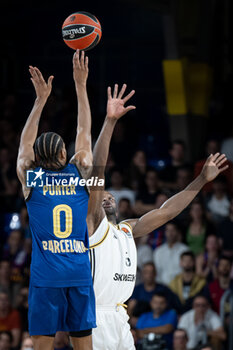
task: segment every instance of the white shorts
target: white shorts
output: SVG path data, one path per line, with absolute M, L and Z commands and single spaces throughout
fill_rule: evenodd
M 125 310 L 122 306 L 117 307 L 111 306 L 100 306 L 96 305 L 96 314 L 97 328 L 92 329 L 93 350 L 135 350 L 134 342 L 133 338 L 128 321 L 129 318 Z

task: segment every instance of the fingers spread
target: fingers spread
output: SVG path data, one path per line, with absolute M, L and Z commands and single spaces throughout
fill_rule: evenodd
M 219 162 L 220 163 L 225 157 L 226 160 L 226 158 L 225 154 L 220 154 L 215 161 L 215 163 L 217 166 Z
M 111 91 L 111 87 L 108 87 L 107 90 L 108 99 L 112 99 Z
M 220 153 L 218 151 L 217 153 L 213 155 L 211 161 L 215 162 L 218 157 L 219 157 Z
M 123 100 L 124 103 L 128 101 L 135 93 L 135 90 L 132 90 Z
M 224 167 L 219 169 L 219 171 L 220 173 L 228 169 L 229 165 L 227 165 Z
M 118 84 L 115 84 L 114 88 L 113 97 L 113 98 L 117 98 L 118 88 Z
M 130 105 L 131 106 L 127 106 L 125 109 L 127 110 L 127 112 L 131 110 L 135 110 L 136 108 L 136 106 Z
M 81 53 L 81 61 L 80 59 L 81 63 L 81 68 L 84 69 L 85 67 L 84 58 L 85 60 L 85 54 L 83 50 Z
M 127 85 L 125 84 L 124 83 L 119 93 L 118 97 L 120 100 L 125 92 Z
M 74 55 L 74 61 L 73 59 L 74 65 L 75 67 L 80 68 L 81 68 L 81 66 L 79 56 L 80 51 L 77 49 Z
M 36 67 L 34 67 L 36 73 L 38 77 L 40 83 L 44 82 L 44 79 L 42 74 L 38 68 Z
M 30 78 L 30 80 L 31 80 L 34 87 L 35 89 L 36 87 L 36 86 L 35 82 L 33 78 Z
M 54 79 L 54 76 L 50 76 L 48 79 L 48 86 L 51 87 L 53 79 Z
M 38 78 L 34 68 L 31 66 L 29 66 L 29 71 L 31 75 L 33 78 L 33 79 L 37 80 Z
M 222 160 L 217 163 L 216 164 L 219 169 L 227 160 L 227 159 L 225 156 Z
M 89 62 L 87 55 L 85 58 L 85 68 L 88 69 L 88 60 Z

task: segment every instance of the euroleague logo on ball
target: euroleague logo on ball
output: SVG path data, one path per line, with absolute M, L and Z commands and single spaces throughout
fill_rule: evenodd
M 71 23 L 72 22 L 74 21 L 76 17 L 75 16 L 71 16 L 70 19 Z

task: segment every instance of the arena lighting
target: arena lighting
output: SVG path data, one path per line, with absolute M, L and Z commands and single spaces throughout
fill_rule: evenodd
M 11 218 L 9 226 L 11 230 L 15 230 L 19 229 L 21 225 L 19 215 L 18 213 L 13 213 L 12 216 L 12 218 Z

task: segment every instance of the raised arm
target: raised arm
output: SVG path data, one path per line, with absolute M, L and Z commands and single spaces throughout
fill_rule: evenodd
M 80 169 L 84 177 L 88 177 L 89 175 L 90 166 L 92 165 L 92 153 L 91 130 L 91 112 L 87 92 L 86 85 L 89 71 L 88 66 L 88 58 L 82 50 L 81 55 L 78 49 L 73 56 L 73 75 L 77 97 L 78 103 L 77 127 L 77 131 L 75 143 L 75 153 L 71 160 L 71 162 L 75 163 Z
M 108 95 L 107 110 L 107 114 L 101 131 L 97 141 L 94 148 L 93 155 L 93 171 L 92 176 L 96 176 L 99 178 L 104 178 L 104 174 L 108 156 L 109 152 L 109 148 L 112 135 L 116 122 L 124 115 L 129 111 L 135 109 L 135 106 L 131 106 L 125 107 L 125 103 L 132 97 L 135 92 L 133 89 L 128 95 L 123 98 L 126 88 L 126 84 L 124 84 L 121 90 L 118 95 L 118 86 L 116 83 L 112 97 L 111 90 L 109 86 L 107 91 Z M 88 207 L 88 213 L 87 220 L 89 235 L 90 236 L 94 233 L 96 229 L 99 225 L 105 214 L 102 205 L 103 192 L 104 188 L 98 188 L 96 187 L 91 189 Z
M 129 220 L 129 222 L 133 228 L 133 233 L 134 237 L 139 237 L 149 233 L 171 220 L 182 212 L 186 208 L 199 192 L 206 183 L 211 181 L 228 168 L 228 164 L 221 168 L 221 167 L 227 160 L 225 155 L 217 153 L 214 155 L 210 155 L 205 164 L 200 175 L 189 185 L 182 191 L 175 195 L 169 199 L 163 204 L 161 208 L 153 210 L 143 216 L 139 219 L 135 220 Z
M 23 186 L 24 189 L 25 185 L 25 169 L 31 166 L 32 162 L 34 159 L 34 153 L 33 146 L 37 136 L 39 123 L 42 111 L 44 107 L 51 92 L 53 76 L 50 76 L 47 83 L 45 81 L 39 69 L 35 67 L 30 66 L 29 71 L 31 75 L 31 80 L 34 86 L 36 93 L 36 98 L 31 112 L 28 118 L 24 127 L 21 135 L 18 155 L 17 162 L 17 175 Z

